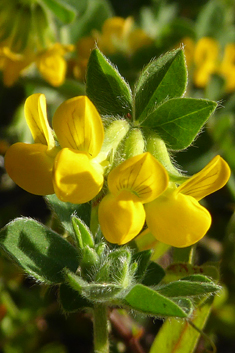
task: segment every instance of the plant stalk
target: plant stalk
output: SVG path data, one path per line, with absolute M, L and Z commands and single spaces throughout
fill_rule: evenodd
M 94 352 L 97 353 L 109 353 L 109 346 L 108 327 L 107 306 L 99 303 L 94 306 L 94 321 L 93 325 L 94 335 Z

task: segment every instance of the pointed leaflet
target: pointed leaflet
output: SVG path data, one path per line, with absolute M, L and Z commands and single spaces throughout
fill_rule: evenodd
M 100 114 L 105 115 L 105 114 L 112 115 L 122 115 L 131 114 L 132 110 L 132 94 L 129 86 L 121 76 L 118 71 L 114 68 L 108 60 L 98 49 L 94 49 L 91 53 L 88 64 L 87 75 L 87 83 L 86 92 L 91 101 L 93 102 Z
M 207 282 L 193 282 L 186 280 L 178 280 L 180 281 L 172 282 L 170 283 L 157 289 L 158 293 L 168 297 L 179 297 L 177 296 L 186 297 L 199 296 L 204 295 L 208 293 L 214 293 L 221 289 L 221 287 L 215 284 L 211 281 Z
M 166 320 L 162 326 L 150 350 L 150 353 L 193 353 L 195 349 L 197 343 L 200 336 L 200 333 L 191 326 L 187 320 L 179 320 L 171 318 L 170 320 Z M 213 299 L 212 296 L 205 304 L 200 306 L 193 311 L 191 318 L 192 323 L 199 329 L 202 330 L 205 324 L 210 313 L 211 307 L 211 303 Z
M 187 74 L 184 55 L 183 51 L 181 49 L 169 52 L 150 63 L 143 71 L 136 85 L 135 92 L 135 110 L 136 120 L 141 121 L 159 105 L 165 100 L 177 97 L 181 97 L 185 92 L 187 81 Z
M 150 315 L 161 317 L 171 316 L 180 317 L 187 317 L 187 313 L 179 306 L 171 300 L 163 296 L 157 292 L 141 284 L 137 284 L 130 290 L 128 294 L 124 297 L 125 303 L 129 305 L 133 309 L 144 313 Z M 183 302 L 185 306 L 185 301 L 183 301 Z M 190 304 L 190 301 L 186 302 Z
M 163 103 L 144 120 L 141 125 L 152 129 L 158 133 L 159 137 L 161 137 L 169 148 L 173 150 L 179 150 L 187 148 L 191 144 L 202 127 L 215 109 L 217 105 L 215 102 L 203 99 L 183 98 L 174 98 Z
M 0 247 L 11 256 L 16 263 L 26 271 L 26 273 L 40 281 L 50 284 L 55 283 L 61 283 L 65 281 L 61 271 L 66 267 L 75 272 L 79 265 L 78 258 L 78 254 L 75 248 L 58 234 L 41 224 L 29 218 L 18 218 L 5 226 L 0 232 Z

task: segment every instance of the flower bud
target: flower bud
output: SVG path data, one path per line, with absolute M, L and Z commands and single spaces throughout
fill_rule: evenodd
M 94 269 L 99 263 L 100 261 L 99 257 L 94 249 L 89 247 L 90 246 L 87 246 L 83 248 L 82 252 L 82 256 L 81 265 L 83 279 L 84 278 L 88 280 L 91 280 Z
M 183 177 L 173 164 L 171 160 L 170 156 L 164 141 L 157 135 L 157 133 L 151 131 L 148 135 L 146 139 L 146 148 L 148 152 L 149 152 L 164 166 L 168 173 L 171 180 L 174 181 L 178 181 L 185 177 Z
M 105 130 L 105 135 L 102 147 L 101 152 L 108 153 L 111 151 L 115 152 L 119 144 L 123 139 L 126 135 L 130 127 L 129 123 L 126 120 L 122 119 L 118 119 L 120 120 L 115 120 L 112 122 L 110 124 Z
M 145 145 L 145 141 L 142 132 L 139 128 L 134 128 L 129 131 L 129 132 L 125 142 L 124 153 L 125 159 L 127 159 L 143 153 L 144 151 Z

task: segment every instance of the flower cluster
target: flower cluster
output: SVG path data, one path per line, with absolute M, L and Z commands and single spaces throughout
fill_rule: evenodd
M 194 66 L 194 81 L 195 85 L 202 88 L 206 86 L 209 81 L 211 75 L 216 73 L 224 77 L 226 83 L 225 88 L 227 92 L 235 91 L 235 66 L 234 62 L 235 58 L 235 43 L 227 43 L 224 49 L 224 53 L 222 59 L 220 59 L 220 46 L 217 40 L 210 37 L 203 37 L 195 43 L 191 38 L 185 38 L 183 42 L 185 46 L 185 53 L 187 62 L 189 66 L 193 64 Z
M 3 71 L 3 79 L 4 85 L 8 86 L 8 87 L 12 86 L 25 71 L 36 65 L 39 72 L 44 79 L 53 86 L 59 86 L 64 83 L 67 67 L 67 63 L 64 57 L 66 53 L 73 51 L 74 49 L 73 45 L 63 45 L 59 43 L 56 43 L 46 49 L 41 50 L 35 53 L 30 51 L 22 53 L 15 53 L 10 50 L 8 46 L 3 46 L 0 50 L 0 70 Z
M 61 104 L 54 115 L 52 123 L 54 135 L 47 120 L 46 107 L 46 100 L 44 94 L 34 94 L 27 99 L 25 105 L 25 116 L 35 142 L 34 144 L 16 143 L 9 148 L 5 157 L 5 163 L 6 169 L 11 178 L 20 186 L 29 192 L 40 195 L 45 195 L 55 193 L 61 201 L 75 203 L 85 203 L 95 198 L 103 188 L 104 191 L 100 194 L 98 215 L 101 229 L 104 236 L 110 243 L 124 244 L 135 238 L 142 230 L 146 224 L 152 234 L 160 241 L 176 247 L 184 247 L 195 243 L 205 235 L 211 224 L 211 217 L 209 213 L 198 201 L 224 186 L 230 175 L 230 170 L 226 162 L 219 156 L 214 157 L 210 163 L 198 173 L 179 186 L 169 178 L 167 171 L 159 161 L 148 151 L 133 156 L 123 161 L 116 160 L 114 168 L 112 161 L 107 157 L 110 152 L 101 152 L 105 134 L 103 124 L 100 116 L 92 102 L 85 96 L 76 97 L 68 100 Z M 107 187 L 103 187 L 107 177 Z
M 52 123 L 54 131 L 58 140 L 58 144 L 47 120 L 46 105 L 46 100 L 44 94 L 33 94 L 26 100 L 25 107 L 25 117 L 35 142 L 34 144 L 28 144 L 19 142 L 11 146 L 8 150 L 5 157 L 5 163 L 6 169 L 11 178 L 22 188 L 31 193 L 39 195 L 47 195 L 55 192 L 60 199 L 67 202 L 82 203 L 89 201 L 96 196 L 102 187 L 103 183 L 103 174 L 104 170 L 99 154 L 103 142 L 104 132 L 101 119 L 95 107 L 87 97 L 83 96 L 73 98 L 61 104 L 55 113 Z

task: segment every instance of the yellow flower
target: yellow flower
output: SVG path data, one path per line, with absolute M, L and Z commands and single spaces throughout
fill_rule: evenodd
M 153 44 L 153 40 L 140 28 L 136 28 L 133 18 L 129 17 L 125 19 L 121 17 L 113 17 L 106 20 L 103 25 L 101 32 L 94 30 L 92 31 L 91 36 L 85 37 L 80 39 L 77 44 L 77 52 L 78 56 L 76 62 L 73 63 L 73 67 L 74 75 L 76 78 L 81 80 L 85 78 L 86 69 L 91 50 L 97 45 L 102 52 L 106 55 L 111 55 L 117 53 L 122 53 L 131 56 L 140 48 Z
M 129 17 L 125 19 L 120 17 L 113 17 L 106 20 L 103 25 L 101 34 L 97 33 L 96 32 L 96 36 L 99 48 L 105 53 L 109 54 L 113 54 L 117 52 L 123 52 L 131 56 L 137 49 L 152 44 L 152 40 L 143 30 L 139 28 L 135 28 L 133 18 Z
M 3 82 L 5 86 L 9 87 L 13 85 L 18 79 L 20 75 L 23 71 L 25 69 L 30 65 L 31 65 L 34 59 L 33 55 L 28 54 L 28 55 L 13 53 L 8 47 L 4 46 L 5 47 L 0 48 L 0 68 L 3 72 Z
M 86 96 L 81 96 L 70 99 L 61 104 L 54 114 L 53 121 L 53 127 L 57 137 L 60 147 L 56 145 L 52 132 L 47 120 L 46 107 L 46 100 L 44 94 L 34 94 L 26 100 L 25 107 L 25 117 L 36 144 L 17 143 L 11 146 L 7 151 L 5 158 L 5 166 L 8 173 L 15 183 L 27 191 L 34 194 L 41 195 L 56 193 L 60 200 L 75 203 L 84 203 L 96 196 L 102 187 L 105 163 L 102 164 L 104 157 L 100 152 L 104 137 L 104 130 L 100 115 L 90 100 Z
M 5 46 L 0 49 L 0 68 L 3 72 L 3 79 L 4 85 L 9 87 L 13 85 L 18 79 L 25 69 L 29 68 L 34 62 L 36 65 L 43 78 L 53 86 L 58 86 L 63 84 L 66 75 L 67 63 L 63 56 L 68 52 L 74 50 L 74 45 L 63 45 L 59 43 L 55 43 L 54 45 L 37 53 L 32 52 L 28 51 L 23 53 L 16 53 L 12 52 L 9 48 Z
M 95 107 L 89 99 L 84 96 L 79 96 L 68 100 L 62 103 L 55 113 L 52 124 L 57 136 L 59 142 L 62 149 L 56 156 L 54 165 L 53 178 L 54 189 L 56 194 L 60 200 L 73 203 L 84 203 L 89 201 L 97 195 L 103 186 L 103 177 L 104 169 L 102 165 L 102 156 L 100 153 L 104 137 L 104 131 L 101 118 Z
M 169 188 L 161 195 L 153 201 L 145 205 L 147 226 L 156 239 L 164 243 L 177 247 L 187 247 L 199 241 L 207 232 L 211 224 L 211 217 L 209 213 L 204 207 L 200 205 L 198 201 L 210 194 L 223 187 L 229 179 L 230 173 L 230 169 L 226 162 L 219 156 L 215 156 L 206 167 L 185 182 L 177 188 Z
M 62 85 L 65 79 L 66 71 L 67 67 L 67 63 L 63 56 L 67 53 L 74 50 L 74 45 L 63 45 L 59 43 L 55 43 L 54 45 L 38 53 L 35 60 L 39 71 L 44 79 L 48 82 L 53 86 L 58 86 Z
M 194 59 L 195 65 L 194 80 L 195 84 L 199 87 L 205 87 L 210 79 L 211 74 L 217 72 L 218 63 L 219 47 L 218 43 L 215 39 L 207 37 L 202 37 L 197 43 L 195 48 Z
M 5 166 L 8 173 L 15 183 L 30 193 L 40 195 L 45 195 L 54 193 L 54 190 L 52 180 L 52 173 L 54 158 L 58 150 L 55 143 L 51 129 L 47 120 L 46 105 L 46 97 L 42 94 L 34 94 L 27 98 L 25 105 L 25 117 L 35 142 L 34 144 L 18 143 L 12 145 L 7 151 L 5 157 Z
M 143 204 L 151 201 L 158 197 L 166 188 L 168 184 L 168 175 L 164 168 L 150 153 L 147 152 L 128 159 L 112 170 L 108 176 L 108 186 L 110 193 L 104 197 L 99 206 L 99 220 L 102 232 L 106 239 L 111 243 L 124 244 L 133 239 L 141 230 L 145 222 L 145 212 Z
M 230 92 L 234 90 L 235 90 L 235 45 L 234 43 L 230 43 L 226 45 L 223 59 L 221 63 L 220 69 L 220 73 L 225 77 L 226 81 L 226 88 L 225 86 L 226 91 Z

